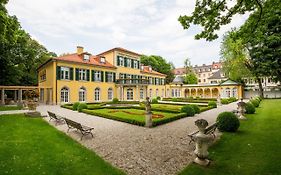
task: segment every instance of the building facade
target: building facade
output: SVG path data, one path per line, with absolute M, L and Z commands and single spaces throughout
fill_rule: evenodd
M 124 101 L 143 101 L 147 96 L 151 98 L 160 97 L 165 97 L 166 88 L 165 83 L 165 75 L 155 71 L 150 66 L 144 66 L 140 64 L 140 54 L 121 48 L 115 48 L 96 55 L 92 55 L 88 52 L 84 52 L 83 47 L 78 46 L 76 53 L 66 55 L 59 57 L 50 59 L 38 68 L 39 89 L 40 97 L 40 102 L 51 104 L 71 103 L 79 101 L 82 102 L 91 102 L 112 101 L 114 97 Z

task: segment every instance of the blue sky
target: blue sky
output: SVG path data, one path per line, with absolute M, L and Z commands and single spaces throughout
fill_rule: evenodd
M 31 36 L 42 44 L 49 50 L 58 54 L 75 52 L 77 44 L 83 46 L 85 50 L 93 54 L 97 54 L 114 47 L 122 47 L 142 54 L 151 55 L 159 55 L 174 63 L 175 67 L 182 67 L 185 58 L 190 58 L 193 65 L 208 64 L 219 60 L 220 44 L 222 37 L 212 42 L 207 42 L 204 40 L 194 40 L 194 34 L 199 32 L 201 28 L 193 26 L 188 30 L 184 30 L 177 20 L 180 15 L 189 14 L 193 11 L 195 0 L 101 0 L 25 0 L 10 0 L 7 6 L 8 11 L 10 15 L 16 15 L 22 26 Z M 241 25 L 245 21 L 245 17 L 240 16 L 236 16 L 230 25 L 225 26 L 217 33 L 221 36 L 232 27 L 236 27 Z

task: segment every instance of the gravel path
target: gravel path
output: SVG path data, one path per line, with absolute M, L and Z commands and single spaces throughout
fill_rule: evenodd
M 47 110 L 51 111 L 57 114 L 81 123 L 87 126 L 95 127 L 93 140 L 90 136 L 85 137 L 80 141 L 80 134 L 75 131 L 71 131 L 67 134 L 73 138 L 94 151 L 103 158 L 115 166 L 120 168 L 130 175 L 137 175 L 141 174 L 152 175 L 169 175 L 176 174 L 189 164 L 193 159 L 194 144 L 188 145 L 190 139 L 186 136 L 198 128 L 194 125 L 194 121 L 200 118 L 206 119 L 210 124 L 214 123 L 217 116 L 220 112 L 236 110 L 236 102 L 230 104 L 221 106 L 217 108 L 198 114 L 194 117 L 188 117 L 153 128 L 146 128 L 120 122 L 73 111 L 55 106 L 40 106 L 36 109 L 45 115 Z M 66 132 L 67 126 L 65 124 L 55 126 L 61 131 Z

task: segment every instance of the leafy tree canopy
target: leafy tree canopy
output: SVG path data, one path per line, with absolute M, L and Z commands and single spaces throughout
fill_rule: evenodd
M 258 16 L 259 14 L 258 20 L 261 19 L 262 14 L 264 14 L 263 9 L 263 5 L 266 0 L 238 0 L 234 1 L 230 0 L 196 0 L 196 4 L 194 10 L 191 15 L 184 15 L 179 17 L 178 19 L 184 29 L 188 29 L 192 24 L 201 26 L 203 28 L 202 32 L 195 35 L 195 39 L 201 39 L 205 38 L 208 42 L 218 38 L 218 35 L 214 32 L 220 30 L 221 26 L 225 25 L 230 23 L 233 17 L 238 14 L 244 14 L 248 12 L 258 11 Z
M 191 72 L 187 74 L 186 75 L 184 78 L 184 83 L 187 84 L 197 84 L 198 83 L 198 79 L 195 73 L 193 72 Z
M 37 84 L 37 74 L 36 70 L 38 66 L 44 62 L 49 58 L 56 55 L 52 52 L 48 52 L 46 48 L 38 43 L 36 40 L 32 39 L 30 35 L 21 28 L 20 24 L 15 16 L 10 16 L 7 11 L 5 7 L 8 1 L 6 0 L 0 0 L 0 63 L 0 85 L 33 85 Z
M 174 69 L 174 65 L 170 62 L 168 62 L 163 58 L 160 56 L 152 55 L 150 56 L 142 55 L 140 59 L 142 64 L 146 66 L 151 66 L 153 70 L 167 75 L 166 79 L 166 83 L 169 83 L 173 81 L 174 77 L 173 72 L 172 74 L 172 69 Z

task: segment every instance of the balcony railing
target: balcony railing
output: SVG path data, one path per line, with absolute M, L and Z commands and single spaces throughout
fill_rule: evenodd
M 145 79 L 117 79 L 116 82 L 117 84 L 126 85 L 147 85 L 149 84 L 149 80 Z

